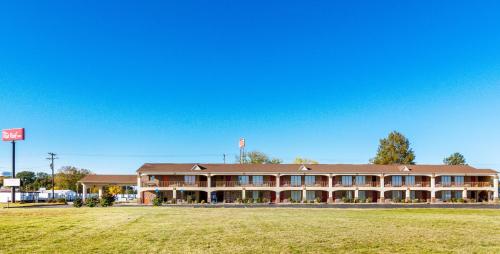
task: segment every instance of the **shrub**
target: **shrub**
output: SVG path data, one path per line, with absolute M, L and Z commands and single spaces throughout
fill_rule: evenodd
M 189 204 L 193 202 L 193 200 L 191 196 L 192 195 L 188 195 L 186 199 L 187 199 L 187 203 Z
M 83 202 L 81 198 L 76 198 L 73 203 L 73 206 L 79 208 L 83 206 Z
M 252 204 L 250 203 L 254 203 L 254 199 L 253 198 L 249 198 L 248 200 L 247 198 L 247 203 Z
M 241 198 L 237 198 L 235 201 L 235 203 L 242 203 L 242 199 Z
M 56 202 L 59 203 L 67 204 L 67 202 L 65 198 L 58 198 Z
M 269 199 L 265 198 L 263 198 L 262 201 L 264 203 L 269 203 Z
M 162 204 L 162 200 L 158 197 L 154 197 L 156 198 L 153 198 L 152 202 L 153 206 L 161 206 Z
M 317 198 L 316 197 L 314 201 L 316 202 L 314 203 L 321 203 L 321 199 L 318 197 Z
M 112 206 L 114 203 L 115 199 L 113 195 L 106 193 L 105 195 L 104 193 L 99 201 L 99 203 L 101 207 L 105 207 Z
M 205 200 L 201 200 L 200 203 L 201 204 L 205 204 Z
M 366 198 L 365 201 L 365 203 L 370 203 L 373 201 L 369 198 Z
M 90 197 L 92 198 L 88 198 L 86 201 L 85 205 L 88 207 L 95 207 L 97 206 L 99 202 L 98 198 L 94 197 Z

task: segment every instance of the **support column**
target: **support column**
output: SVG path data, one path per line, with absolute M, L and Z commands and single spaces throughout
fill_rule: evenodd
M 500 201 L 499 200 L 499 177 L 500 176 L 496 175 L 493 180 L 494 181 L 493 186 L 494 186 L 493 195 L 493 200 L 496 202 Z
M 141 179 L 140 174 L 137 174 L 137 197 L 138 197 L 137 199 L 139 204 L 140 204 L 144 201 L 142 201 L 141 184 Z
M 354 192 L 354 198 L 357 199 L 359 198 L 359 190 L 356 188 Z
M 407 202 L 410 201 L 411 197 L 410 189 L 408 188 L 409 189 L 405 190 L 405 198 Z
M 307 200 L 307 193 L 306 189 L 303 189 L 302 192 L 302 202 L 306 202 Z
M 280 197 L 281 192 L 279 191 L 274 192 L 276 193 L 275 203 L 280 203 L 281 202 Z
M 435 176 L 434 173 L 431 177 L 431 203 L 434 203 L 436 198 L 435 197 L 436 192 L 435 185 Z
M 174 188 L 172 192 L 173 196 L 172 194 L 173 198 L 173 201 L 174 199 L 176 203 L 177 199 L 177 192 L 175 188 Z
M 280 182 L 280 174 L 276 174 L 278 175 L 275 175 L 276 179 L 276 187 L 281 187 Z
M 380 199 L 379 197 L 380 203 L 385 203 L 385 196 L 384 198 L 385 192 L 385 178 L 384 180 L 385 175 L 384 174 L 380 174 L 382 175 L 379 175 L 380 181 L 380 189 L 382 189 L 378 192 L 380 192 Z
M 327 203 L 334 203 L 333 196 L 333 191 L 329 190 L 328 191 L 328 198 Z
M 328 176 L 328 186 L 330 189 L 333 188 L 333 178 L 331 174 Z
M 467 189 L 464 189 L 462 192 L 462 199 L 466 200 L 468 198 L 467 195 Z
M 84 184 L 82 184 L 82 189 L 83 187 L 82 194 L 82 201 L 85 202 L 87 194 L 87 186 Z
M 211 197 L 211 192 L 212 194 L 211 187 L 212 187 L 211 184 L 211 175 L 207 175 L 207 203 L 211 203 L 212 202 Z
M 242 191 L 242 199 L 246 199 L 246 191 L 244 188 Z
M 103 192 L 103 186 L 100 186 L 98 189 L 98 195 L 99 199 L 102 198 Z

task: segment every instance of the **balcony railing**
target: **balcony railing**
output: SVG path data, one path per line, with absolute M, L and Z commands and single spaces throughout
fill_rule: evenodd
M 493 184 L 490 182 L 448 182 L 444 183 L 440 182 L 441 183 L 436 183 L 436 187 L 493 187 Z
M 182 181 L 149 181 L 147 182 L 143 182 L 142 186 L 145 187 L 207 187 L 207 182 L 205 181 L 188 182 Z
M 317 181 L 313 182 L 307 182 L 306 181 L 305 186 L 310 187 L 328 187 L 329 183 L 326 181 Z
M 389 181 L 390 182 L 385 182 L 385 187 L 430 187 L 430 182 L 424 181 L 418 181 L 411 183 L 406 182 L 398 183 L 393 183 Z
M 378 187 L 379 185 L 379 183 L 377 182 L 373 182 L 355 183 L 356 182 L 350 183 L 334 182 L 333 185 L 335 187 Z
M 300 182 L 294 182 L 286 181 L 281 181 L 280 183 L 282 188 L 283 187 L 301 187 L 304 185 Z
M 256 182 L 252 183 L 252 182 L 247 183 L 243 183 L 238 181 L 216 181 L 215 184 L 216 187 L 275 187 L 276 185 L 277 184 L 273 181 Z

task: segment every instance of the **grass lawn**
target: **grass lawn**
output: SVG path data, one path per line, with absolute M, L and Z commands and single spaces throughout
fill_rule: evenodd
M 56 208 L 0 209 L 0 253 L 44 252 L 49 253 L 251 253 L 317 253 L 321 252 L 398 253 L 500 253 L 500 210 L 458 209 L 389 209 L 385 210 L 345 209 L 231 208 L 206 209 L 202 208 L 114 207 L 116 208 Z

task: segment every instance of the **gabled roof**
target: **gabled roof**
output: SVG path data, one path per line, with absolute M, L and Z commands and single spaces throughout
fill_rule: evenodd
M 436 173 L 440 174 L 444 173 L 471 174 L 497 174 L 496 170 L 486 169 L 479 169 L 466 165 L 386 165 L 364 164 L 305 164 L 308 173 L 398 173 L 417 174 L 422 173 L 429 174 Z M 146 163 L 137 170 L 138 173 L 174 173 L 193 172 L 192 168 L 196 165 L 203 168 L 203 173 L 236 173 L 240 172 L 265 173 L 296 173 L 301 166 L 297 164 L 206 164 L 184 163 L 180 164 L 170 163 Z M 402 166 L 410 171 L 401 171 Z

